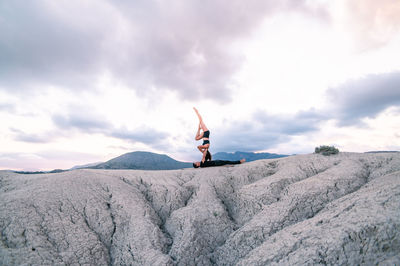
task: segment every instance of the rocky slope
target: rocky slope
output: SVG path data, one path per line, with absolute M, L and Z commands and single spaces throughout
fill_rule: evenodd
M 9 172 L 0 172 L 0 265 L 32 264 L 36 265 L 73 264 L 102 265 L 196 265 L 337 264 L 373 264 L 392 265 L 400 263 L 400 153 L 364 154 L 341 153 L 330 157 L 312 154 L 257 161 L 231 167 L 161 171 L 120 170 L 76 170 L 57 174 L 21 175 Z

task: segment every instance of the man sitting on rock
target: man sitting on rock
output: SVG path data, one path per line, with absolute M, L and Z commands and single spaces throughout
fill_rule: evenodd
M 218 160 L 213 160 L 201 162 L 194 162 L 193 165 L 194 168 L 203 167 L 221 166 L 225 165 L 229 165 L 240 164 L 245 162 L 245 159 L 241 159 L 240 161 L 236 161 Z

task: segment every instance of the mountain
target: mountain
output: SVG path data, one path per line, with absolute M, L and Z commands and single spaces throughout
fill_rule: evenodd
M 284 155 L 269 153 L 262 153 L 244 152 L 236 151 L 235 153 L 219 152 L 215 154 L 213 154 L 213 160 L 239 160 L 243 158 L 245 158 L 247 162 L 263 159 L 267 159 L 280 158 L 290 156 L 288 155 Z
M 163 171 L 135 171 L 91 169 L 82 169 L 50 174 L 24 175 L 0 170 L 0 265 L 400 265 L 400 153 L 340 153 L 330 156 L 315 154 L 299 155 L 267 160 L 260 160 L 229 167 L 217 167 Z
M 64 172 L 69 170 L 59 169 L 53 169 L 55 170 L 45 171 L 12 171 L 19 174 L 37 174 L 54 173 L 59 173 Z
M 87 168 L 99 165 L 100 164 L 104 162 L 96 162 L 94 163 L 90 163 L 82 165 L 78 165 L 74 166 L 73 167 L 68 170 L 71 170 L 78 169 Z
M 189 163 L 177 161 L 166 155 L 158 154 L 149 152 L 139 151 L 127 153 L 103 163 L 101 163 L 96 166 L 86 167 L 92 169 L 126 169 L 149 170 L 170 170 L 177 169 L 188 168 L 192 167 L 192 163 Z

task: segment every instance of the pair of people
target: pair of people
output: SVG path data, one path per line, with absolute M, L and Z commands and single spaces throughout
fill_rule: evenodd
M 197 132 L 195 138 L 197 141 L 202 139 L 203 143 L 197 147 L 199 150 L 203 155 L 202 160 L 199 162 L 194 162 L 193 165 L 194 168 L 202 167 L 219 166 L 230 164 L 239 164 L 245 162 L 245 158 L 239 161 L 213 160 L 212 161 L 212 156 L 210 152 L 209 151 L 210 143 L 209 139 L 210 133 L 197 109 L 194 106 L 193 108 L 197 115 L 199 120 L 199 124 Z

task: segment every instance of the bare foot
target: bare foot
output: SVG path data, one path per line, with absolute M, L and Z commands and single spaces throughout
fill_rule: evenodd
M 240 160 L 240 163 L 243 163 L 247 160 L 244 158 Z

